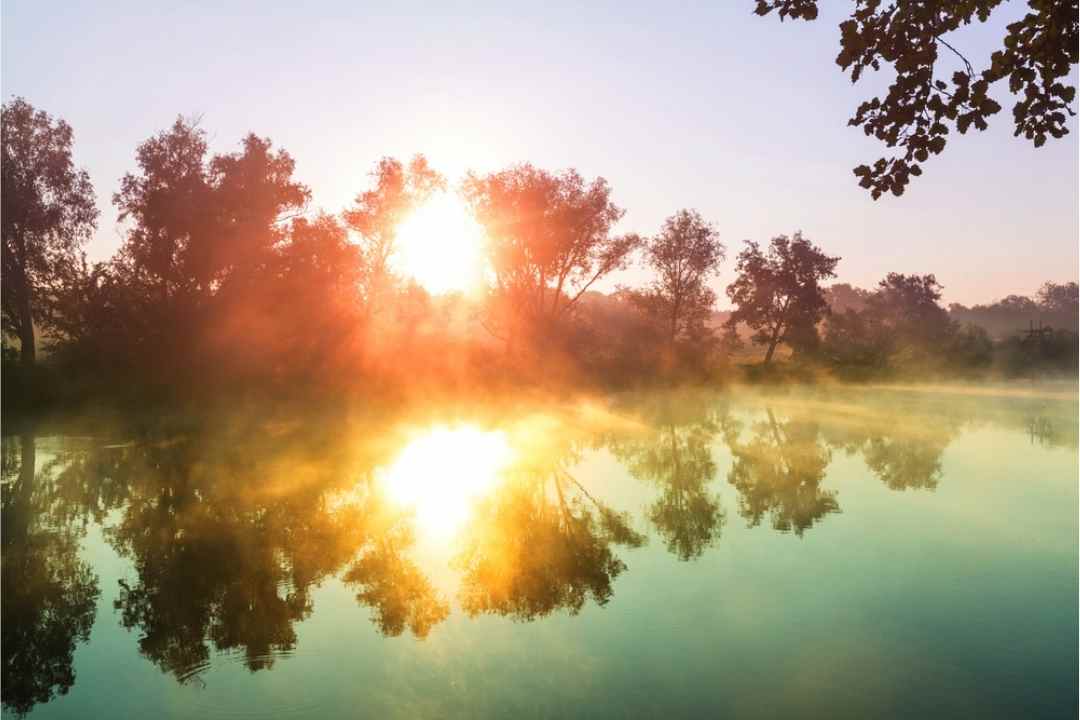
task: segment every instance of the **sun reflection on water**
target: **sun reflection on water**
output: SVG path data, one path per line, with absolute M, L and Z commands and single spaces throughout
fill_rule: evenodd
M 405 445 L 391 465 L 379 474 L 379 481 L 390 499 L 401 506 L 414 511 L 416 528 L 424 533 L 444 538 L 450 536 L 463 525 L 468 518 L 471 506 L 475 499 L 494 488 L 500 475 L 510 463 L 513 453 L 504 431 L 489 431 L 470 426 L 447 427 L 441 426 L 430 429 L 416 436 Z

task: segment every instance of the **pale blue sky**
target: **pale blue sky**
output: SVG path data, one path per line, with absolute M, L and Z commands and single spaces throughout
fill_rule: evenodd
M 76 161 L 89 170 L 99 195 L 103 219 L 88 253 L 96 260 L 109 256 L 121 241 L 110 200 L 123 173 L 133 168 L 135 145 L 170 124 L 177 114 L 201 115 L 215 151 L 231 151 L 248 130 L 270 137 L 296 157 L 298 178 L 313 187 L 314 206 L 338 213 L 367 182 L 367 174 L 379 156 L 423 154 L 453 179 L 469 167 L 483 172 L 524 160 L 553 170 L 573 165 L 587 176 L 606 176 L 627 213 L 621 228 L 650 234 L 679 207 L 695 207 L 716 224 L 729 248 L 729 259 L 714 286 L 720 291 L 732 279 L 733 256 L 744 239 L 762 240 L 799 229 L 830 252 L 842 256 L 838 279 L 869 287 L 889 271 L 937 273 L 949 300 L 969 303 L 1034 291 L 1043 280 L 1076 280 L 1078 223 L 1077 122 L 1069 121 L 1073 134 L 1040 150 L 1011 137 L 1009 100 L 987 132 L 954 137 L 944 156 L 932 159 L 904 196 L 873 202 L 855 183 L 849 168 L 879 156 L 884 148 L 845 124 L 855 106 L 879 85 L 852 84 L 836 65 L 838 22 L 850 2 L 823 0 L 823 17 L 809 25 L 753 16 L 753 0 L 716 0 L 699 3 L 526 4 L 202 3 L 68 3 L 4 0 L 2 12 L 2 92 L 5 100 L 15 95 L 68 120 L 76 130 Z M 987 24 L 963 30 L 951 39 L 975 60 L 987 57 L 1025 4 L 1014 1 Z M 644 276 L 640 271 L 617 279 L 634 284 Z

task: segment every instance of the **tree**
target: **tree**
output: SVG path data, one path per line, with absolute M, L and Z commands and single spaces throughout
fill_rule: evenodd
M 873 293 L 862 288 L 855 287 L 848 283 L 835 283 L 824 290 L 831 314 L 837 314 L 842 313 L 849 309 L 859 311 L 865 308 L 868 299 Z
M 193 121 L 180 118 L 168 129 L 143 142 L 135 152 L 139 171 L 126 174 L 113 200 L 128 226 L 122 247 L 109 266 L 116 292 L 107 293 L 113 327 L 123 328 L 120 357 L 135 356 L 142 370 L 153 374 L 163 387 L 175 387 L 179 379 L 189 375 L 204 384 L 212 378 L 206 371 L 223 369 L 222 360 L 237 356 L 238 338 L 254 335 L 269 314 L 259 303 L 275 280 L 283 245 L 288 244 L 289 219 L 296 219 L 307 206 L 311 191 L 292 177 L 296 162 L 284 149 L 274 150 L 269 139 L 250 134 L 243 139 L 240 152 L 209 156 L 205 132 Z M 233 329 L 246 314 L 249 322 L 237 332 Z
M 771 363 L 776 347 L 794 334 L 803 334 L 815 327 L 828 310 L 825 294 L 819 284 L 820 280 L 835 276 L 835 267 L 841 258 L 827 256 L 797 231 L 792 238 L 782 235 L 772 239 L 767 252 L 763 252 L 757 243 L 749 240 L 737 259 L 737 279 L 727 287 L 727 295 L 737 307 L 725 324 L 732 335 L 740 322 L 756 331 L 753 337 L 754 343 L 766 345 L 765 364 Z
M 925 371 L 950 366 L 954 369 L 970 369 L 989 364 L 992 346 L 988 333 L 980 327 L 955 321 L 940 304 L 942 288 L 934 275 L 907 275 L 890 272 L 867 299 L 865 307 L 859 311 L 849 310 L 829 316 L 826 330 L 823 355 L 836 365 L 848 371 L 913 370 Z M 1004 303 L 1024 307 L 1026 298 L 1013 298 Z
M 907 275 L 890 272 L 878 285 L 875 294 L 868 300 L 868 311 L 886 328 L 893 339 L 900 342 L 916 343 L 927 348 L 946 339 L 955 328 L 946 310 L 939 304 L 943 287 L 938 283 L 934 274 L 920 275 Z
M 610 185 L 601 177 L 587 183 L 575 169 L 556 174 L 524 164 L 482 177 L 470 174 L 465 181 L 465 193 L 479 221 L 487 230 L 491 263 L 494 270 L 496 313 L 509 332 L 538 330 L 548 332 L 572 311 L 584 293 L 600 278 L 625 266 L 632 252 L 641 244 L 638 235 L 612 235 L 612 229 L 625 212 L 610 200 Z
M 363 258 L 365 299 L 370 313 L 376 310 L 379 296 L 387 290 L 391 282 L 390 262 L 395 250 L 398 228 L 408 215 L 438 191 L 446 189 L 445 179 L 429 166 L 424 155 L 416 155 L 406 168 L 398 159 L 384 157 L 371 174 L 375 186 L 355 197 L 354 206 L 343 213 L 346 225 L 360 236 Z
M 725 255 L 725 248 L 718 238 L 715 228 L 703 219 L 697 211 L 683 209 L 667 219 L 659 235 L 645 241 L 644 248 L 647 261 L 658 277 L 646 291 L 637 297 L 649 316 L 663 319 L 670 346 L 674 346 L 679 339 L 695 339 L 706 335 L 704 324 L 715 302 L 715 292 L 705 284 L 708 278 L 717 273 Z
M 1076 331 L 1078 322 L 1080 303 L 1080 288 L 1076 282 L 1059 284 L 1047 281 L 1039 290 L 1037 294 L 1038 304 L 1042 310 L 1053 317 L 1056 322 L 1068 326 L 1064 329 Z
M 963 135 L 973 125 L 981 131 L 988 127 L 987 119 L 1001 110 L 1001 105 L 987 94 L 991 85 L 1007 78 L 1009 91 L 1018 97 L 1013 108 L 1014 133 L 1041 147 L 1049 136 L 1057 139 L 1067 134 L 1066 115 L 1072 116 L 1076 88 L 1069 83 L 1070 68 L 1078 63 L 1078 0 L 1029 0 L 1030 12 L 1009 26 L 1001 47 L 991 55 L 989 66 L 977 72 L 968 59 L 943 36 L 977 20 L 984 23 L 1005 0 L 971 0 L 967 2 L 881 2 L 877 0 L 855 0 L 852 15 L 840 24 L 840 52 L 835 61 L 857 82 L 867 68 L 876 70 L 890 64 L 896 73 L 886 94 L 861 103 L 849 123 L 899 151 L 893 156 L 853 169 L 862 187 L 869 189 L 874 200 L 886 191 L 901 196 L 911 176 L 922 175 L 922 163 L 944 150 L 951 126 Z M 756 14 L 766 15 L 776 10 L 780 18 L 814 20 L 818 14 L 819 0 L 756 0 Z M 956 58 L 960 68 L 947 78 L 939 60 L 942 53 Z
M 310 197 L 310 189 L 292 180 L 295 162 L 285 150 L 273 151 L 270 140 L 250 134 L 242 140 L 243 152 L 207 157 L 206 133 L 193 121 L 178 118 L 170 128 L 140 144 L 136 154 L 139 172 L 125 174 L 114 200 L 122 219 L 132 222 L 120 252 L 121 262 L 135 284 L 144 284 L 162 305 L 189 312 L 185 304 L 203 304 L 219 293 L 231 292 L 230 283 L 246 283 L 267 269 L 285 233 L 283 222 L 303 211 Z
M 54 120 L 47 112 L 37 110 L 21 97 L 2 106 L 2 156 L 0 189 L 2 240 L 2 311 L 3 331 L 19 338 L 21 361 L 26 366 L 34 365 L 36 358 L 35 324 L 47 328 L 52 324 L 53 299 L 76 265 L 78 249 L 90 236 L 95 227 L 98 213 L 88 172 L 74 168 L 71 155 L 73 130 L 63 119 Z

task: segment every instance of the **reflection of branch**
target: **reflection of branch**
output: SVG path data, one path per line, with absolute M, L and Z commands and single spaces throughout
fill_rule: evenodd
M 774 440 L 776 444 L 779 456 L 785 467 L 785 473 L 790 475 L 790 464 L 785 452 L 786 445 L 781 438 L 780 431 L 771 408 L 766 408 L 770 426 Z
M 558 470 L 553 475 L 554 483 L 556 490 L 563 519 L 571 535 L 576 538 L 576 531 L 572 519 L 572 515 L 569 510 L 559 481 Z
M 591 501 L 597 506 L 597 508 L 602 510 L 605 507 L 589 493 L 576 479 L 563 469 L 559 468 L 554 471 L 558 474 L 562 473 L 562 476 L 569 480 Z

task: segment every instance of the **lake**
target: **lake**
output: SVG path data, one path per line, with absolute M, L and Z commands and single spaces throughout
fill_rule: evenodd
M 266 415 L 240 411 L 201 418 L 57 419 L 3 438 L 2 632 L 4 717 L 49 718 L 326 717 L 600 717 L 1041 718 L 1076 717 L 1078 686 L 1077 389 L 1019 385 L 986 387 L 825 387 L 713 392 L 686 390 L 552 402 L 461 403 L 418 411 Z

